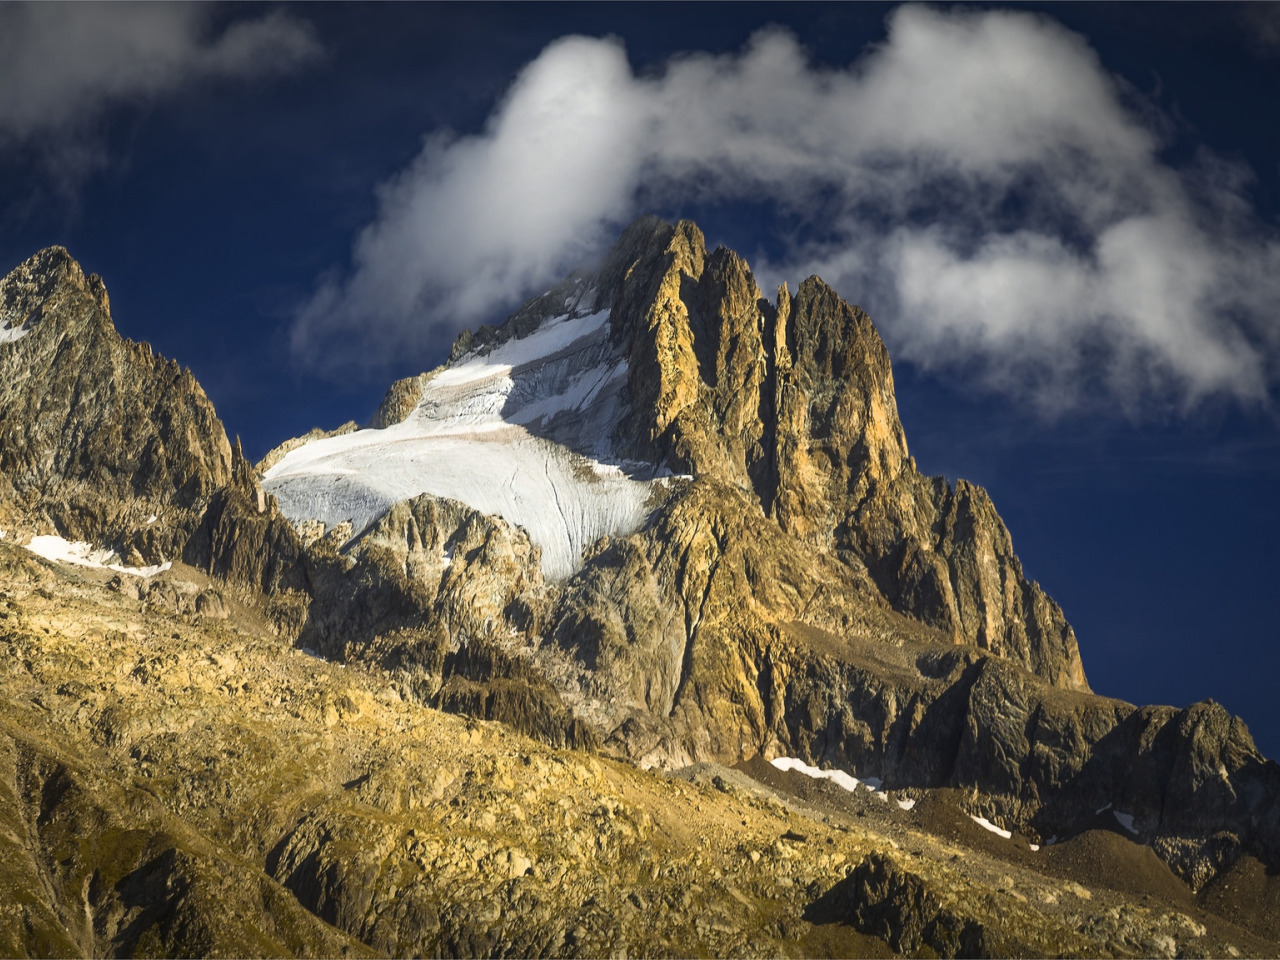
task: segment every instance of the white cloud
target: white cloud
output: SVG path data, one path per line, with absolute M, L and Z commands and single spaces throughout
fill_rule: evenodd
M 321 48 L 309 25 L 279 10 L 217 26 L 218 12 L 214 5 L 197 3 L 14 3 L 0 5 L 0 148 L 36 144 L 59 163 L 75 168 L 92 167 L 98 160 L 90 129 L 106 108 L 123 103 L 156 100 L 200 79 L 243 79 L 284 73 L 317 56 Z
M 325 284 L 302 314 L 293 334 L 294 351 L 317 367 L 332 370 L 354 364 L 377 368 L 406 348 L 421 348 L 436 323 L 455 331 L 516 300 L 594 249 L 606 238 L 605 223 L 628 216 L 644 148 L 640 141 L 643 106 L 623 50 L 616 42 L 572 37 L 554 43 L 521 74 L 482 135 L 462 138 L 432 137 L 411 167 L 379 189 L 381 217 L 359 235 L 354 246 L 352 275 L 343 285 Z M 328 347 L 354 330 L 360 331 L 361 347 L 335 356 Z
M 792 246 L 781 262 L 758 264 L 762 276 L 798 278 L 816 271 L 848 297 L 869 306 L 898 357 L 932 367 L 961 366 L 990 387 L 1029 396 L 1046 409 L 1060 409 L 1100 395 L 1136 410 L 1151 398 L 1188 405 L 1215 393 L 1253 402 L 1264 397 L 1275 371 L 1279 245 L 1250 212 L 1247 172 L 1204 156 L 1190 169 L 1164 164 L 1159 115 L 1109 75 L 1085 40 L 1048 18 L 1027 13 L 906 6 L 889 16 L 887 38 L 844 69 L 814 65 L 788 32 L 763 30 L 737 55 L 678 55 L 656 73 L 636 76 L 617 40 L 571 37 L 555 42 L 525 68 L 480 135 L 430 139 L 416 162 L 382 190 L 379 216 L 357 239 L 349 275 L 326 285 L 302 313 L 293 331 L 297 355 L 317 368 L 349 369 L 356 355 L 373 368 L 406 349 L 422 349 L 431 334 L 492 319 L 584 257 L 646 202 L 766 200 L 792 224 Z

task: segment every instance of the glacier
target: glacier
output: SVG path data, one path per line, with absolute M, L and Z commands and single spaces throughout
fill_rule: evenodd
M 421 399 L 403 422 L 309 441 L 286 454 L 265 473 L 263 487 L 277 498 L 285 516 L 296 525 L 315 520 L 329 528 L 350 521 L 354 540 L 397 502 L 424 494 L 453 499 L 522 527 L 540 550 L 543 573 L 549 580 L 562 580 L 580 569 L 584 550 L 606 535 L 624 535 L 638 529 L 646 519 L 654 491 L 672 480 L 651 465 L 627 462 L 617 457 L 609 436 L 624 411 L 625 358 L 608 342 L 608 310 L 577 315 L 572 312 L 546 319 L 526 337 L 509 340 L 483 355 L 474 352 L 428 375 Z

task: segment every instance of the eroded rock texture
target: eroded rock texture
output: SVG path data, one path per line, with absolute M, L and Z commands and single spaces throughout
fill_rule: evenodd
M 774 521 L 782 531 L 830 555 L 865 565 L 883 594 L 896 609 L 963 642 L 1018 662 L 1056 686 L 1088 690 L 1074 635 L 1060 609 L 1037 584 L 1025 579 L 1006 528 L 984 490 L 961 480 L 953 487 L 916 471 L 898 416 L 888 352 L 865 312 L 844 302 L 816 276 L 803 281 L 794 298 L 782 287 L 775 305 L 762 297 L 744 260 L 722 247 L 709 254 L 695 225 L 686 222 L 650 234 L 612 298 L 615 337 L 627 340 L 632 408 L 625 432 L 630 448 L 698 478 L 735 486 L 752 493 L 753 508 Z M 636 250 L 632 237 L 621 245 Z

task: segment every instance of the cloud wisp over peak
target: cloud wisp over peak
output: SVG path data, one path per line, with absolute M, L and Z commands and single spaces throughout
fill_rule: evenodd
M 764 280 L 797 280 L 814 272 L 872 312 L 898 358 L 932 369 L 959 368 L 976 382 L 1054 413 L 1096 401 L 1137 413 L 1153 404 L 1186 408 L 1218 394 L 1249 404 L 1265 401 L 1277 372 L 1280 240 L 1251 210 L 1248 172 L 1204 153 L 1191 167 L 1166 163 L 1167 129 L 1158 112 L 1108 72 L 1086 40 L 1044 15 L 904 5 L 889 15 L 885 39 L 845 66 L 815 64 L 790 32 L 765 28 L 735 54 L 686 53 L 642 74 L 633 70 L 619 39 L 572 36 L 555 41 L 522 70 L 479 134 L 430 136 L 415 162 L 379 189 L 379 215 L 356 237 L 349 269 L 324 283 L 296 319 L 291 342 L 298 361 L 328 375 L 378 374 L 407 350 L 425 356 L 435 338 L 499 316 L 601 247 L 622 223 L 647 209 L 748 201 L 772 207 L 791 239 L 784 255 L 755 265 Z
M 199 80 L 243 80 L 286 73 L 316 58 L 322 51 L 311 25 L 281 9 L 226 20 L 213 4 L 127 2 L 107 4 L 79 3 L 57 4 L 15 3 L 0 6 L 0 150 L 37 146 L 52 160 L 72 169 L 56 171 L 73 179 L 95 165 L 94 125 L 106 110 L 126 103 L 153 102 Z

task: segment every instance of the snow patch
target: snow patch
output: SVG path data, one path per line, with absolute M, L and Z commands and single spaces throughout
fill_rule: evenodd
M 1038 852 L 1040 849 L 1040 844 L 1030 843 L 1028 848 L 1033 852 Z
M 1113 810 L 1112 812 L 1115 819 L 1121 827 L 1132 834 L 1137 835 L 1139 831 L 1134 824 L 1134 815 Z
M 796 758 L 778 757 L 769 762 L 780 771 L 794 770 L 816 779 L 828 779 L 849 792 L 855 792 L 859 785 L 859 780 L 841 770 L 822 770 L 807 764 Z
M 1012 838 L 1012 832 L 999 827 L 989 821 L 985 817 L 970 815 L 970 817 L 976 824 L 985 829 L 1006 839 Z
M 146 522 L 149 526 L 155 523 L 158 519 L 157 514 L 151 514 Z
M 776 757 L 769 763 L 780 771 L 796 771 L 812 778 L 830 780 L 847 791 L 854 792 L 861 786 L 882 801 L 887 803 L 891 797 L 882 788 L 882 780 L 871 775 L 860 780 L 841 770 L 823 770 L 808 764 L 798 758 Z M 910 810 L 916 803 L 914 799 L 896 800 L 897 805 L 904 810 Z
M 15 342 L 22 338 L 30 332 L 30 328 L 25 326 L 13 327 L 6 325 L 0 327 L 0 343 Z
M 95 547 L 83 541 L 72 542 L 56 535 L 35 536 L 25 547 L 30 551 L 48 560 L 104 569 L 142 577 L 150 577 L 171 568 L 171 562 L 166 562 L 158 565 L 139 567 L 129 567 L 113 561 L 119 559 L 113 551 Z
M 456 364 L 440 372 L 431 382 L 438 385 L 455 385 L 483 380 L 502 373 L 509 373 L 513 368 L 545 359 L 587 337 L 600 332 L 608 321 L 609 311 L 602 311 L 594 314 L 577 317 L 561 316 L 548 319 L 526 337 L 507 341 L 484 355 L 466 355 Z
M 627 471 L 606 443 L 622 412 L 621 395 L 627 376 L 626 361 L 613 355 L 608 336 L 608 310 L 591 315 L 552 317 L 528 336 L 503 343 L 485 355 L 470 354 L 427 379 L 418 406 L 404 421 L 381 429 L 365 429 L 308 442 L 286 454 L 265 474 L 264 488 L 277 497 L 284 515 L 296 525 L 318 519 L 327 529 L 348 520 L 356 537 L 398 502 L 424 494 L 453 499 L 524 528 L 542 552 L 542 570 L 549 580 L 565 579 L 581 567 L 583 551 L 605 535 L 625 535 L 639 528 L 647 517 L 650 495 L 667 481 L 650 468 Z

